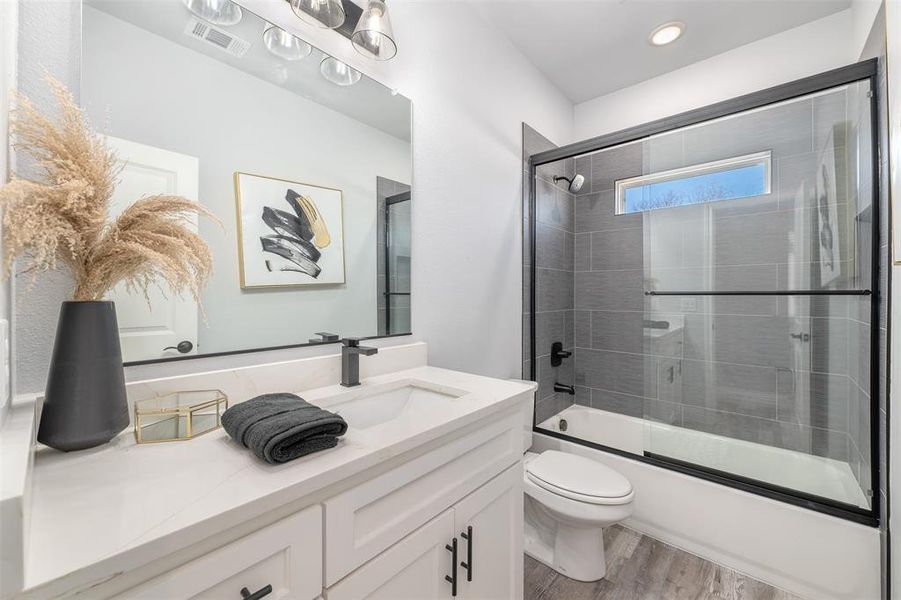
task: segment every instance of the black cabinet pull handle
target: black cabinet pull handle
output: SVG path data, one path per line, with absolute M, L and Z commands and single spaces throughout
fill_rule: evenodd
M 256 592 L 252 593 L 245 587 L 240 590 L 240 593 L 243 600 L 258 600 L 266 596 L 271 593 L 273 589 L 271 585 L 267 585 Z
M 467 531 L 461 533 L 461 537 L 465 540 L 467 540 L 467 561 L 459 563 L 467 570 L 467 581 L 471 582 L 473 579 L 473 530 L 472 526 L 468 526 Z
M 454 537 L 451 545 L 446 545 L 446 549 L 452 553 L 452 575 L 445 575 L 445 580 L 452 584 L 452 596 L 456 598 L 457 592 L 457 568 L 458 546 L 458 541 L 456 537 Z

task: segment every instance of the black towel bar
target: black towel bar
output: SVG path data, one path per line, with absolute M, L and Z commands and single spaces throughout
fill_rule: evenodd
M 689 296 L 693 295 L 698 296 L 779 296 L 794 295 L 813 296 L 828 295 L 841 296 L 864 295 L 871 295 L 871 290 L 776 290 L 770 291 L 756 290 L 738 291 L 740 290 L 717 291 L 644 291 L 645 296 Z

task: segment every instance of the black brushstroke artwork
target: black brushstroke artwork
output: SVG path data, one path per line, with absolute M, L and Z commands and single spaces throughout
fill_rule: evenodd
M 317 278 L 321 272 L 321 268 L 317 263 L 322 253 L 312 242 L 314 235 L 313 225 L 298 199 L 300 195 L 288 188 L 285 199 L 295 214 L 265 206 L 262 211 L 262 220 L 275 234 L 260 237 L 263 252 L 275 255 L 265 260 L 268 271 L 299 272 Z

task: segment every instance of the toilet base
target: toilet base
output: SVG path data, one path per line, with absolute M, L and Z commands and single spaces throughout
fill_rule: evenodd
M 554 559 L 554 569 L 568 577 L 579 581 L 590 582 L 602 579 L 606 573 L 606 566 L 602 528 L 576 528 L 558 524 L 555 542 Z
M 606 575 L 606 566 L 603 539 L 603 531 L 602 527 L 569 526 L 553 519 L 532 498 L 526 497 L 524 549 L 527 555 L 571 579 L 587 582 L 597 581 Z

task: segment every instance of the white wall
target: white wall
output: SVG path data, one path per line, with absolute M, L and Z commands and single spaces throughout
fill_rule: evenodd
M 8 115 L 12 100 L 10 96 L 16 85 L 16 53 L 18 18 L 18 5 L 14 2 L 1 2 L 0 7 L 0 141 L 0 186 L 6 183 L 11 168 L 8 141 Z M 10 344 L 8 339 L 0 339 L 0 427 L 6 416 L 11 394 L 11 373 L 6 368 L 5 364 L 9 357 Z M 11 315 L 10 290 L 12 283 L 3 277 L 0 281 L 0 331 L 10 331 Z M 4 262 L 4 255 L 0 247 L 0 267 Z M 0 225 L 0 240 L 3 234 L 2 225 Z
M 616 131 L 791 81 L 855 62 L 860 53 L 854 51 L 858 46 L 862 49 L 864 41 L 848 33 L 855 30 L 854 22 L 863 18 L 856 9 L 849 9 L 743 46 L 643 82 L 579 104 L 575 105 L 574 138 L 584 139 Z
M 43 78 L 48 73 L 68 85 L 75 96 L 79 96 L 80 75 L 81 3 L 67 0 L 48 0 L 44 2 L 20 0 L 18 4 L 19 14 L 17 75 L 19 91 L 32 100 L 35 106 L 49 114 L 56 114 L 56 104 Z M 43 389 L 53 343 L 58 315 L 61 301 L 71 296 L 72 288 L 71 276 L 62 271 L 43 273 L 33 287 L 27 274 L 18 275 L 13 286 L 13 305 L 15 313 L 12 338 L 15 346 L 16 391 L 21 394 Z M 27 177 L 30 173 L 28 164 L 18 152 L 15 157 L 18 172 Z
M 314 337 L 315 331 L 332 331 L 347 335 L 376 335 L 376 176 L 409 183 L 412 156 L 409 143 L 192 50 L 85 5 L 83 13 L 82 101 L 95 127 L 110 135 L 197 157 L 200 164 L 200 200 L 220 218 L 223 228 L 201 219 L 201 233 L 210 245 L 214 260 L 214 274 L 202 297 L 207 322 L 199 325 L 198 346 L 201 352 L 218 352 L 293 344 Z M 234 189 L 232 175 L 235 170 L 342 189 L 344 205 L 345 284 L 282 289 L 240 290 Z
M 891 324 L 891 342 L 889 434 L 890 440 L 900 440 L 889 447 L 889 468 L 888 481 L 890 493 L 889 526 L 892 533 L 890 540 L 890 567 L 892 581 L 891 598 L 901 599 L 901 527 L 896 527 L 901 520 L 901 409 L 896 401 L 901 395 L 898 388 L 901 383 L 901 361 L 897 357 L 901 356 L 901 303 L 897 299 L 901 298 L 901 267 L 896 261 L 891 270 L 892 287 Z M 889 133 L 889 162 L 890 194 L 894 205 L 901 196 L 901 0 L 887 0 L 886 5 L 887 69 Z M 893 226 L 891 233 L 891 250 L 893 261 L 901 260 L 901 231 Z M 899 214 L 892 215 L 892 225 L 898 222 Z

